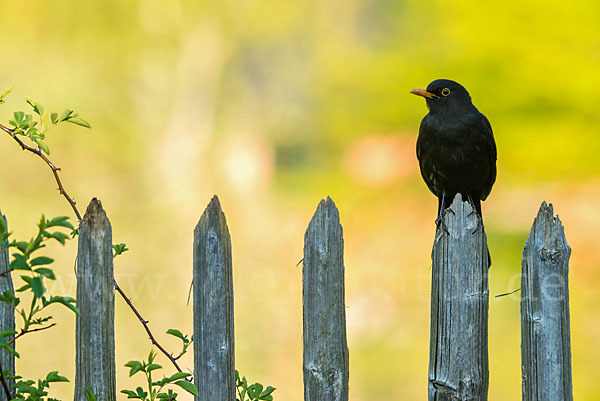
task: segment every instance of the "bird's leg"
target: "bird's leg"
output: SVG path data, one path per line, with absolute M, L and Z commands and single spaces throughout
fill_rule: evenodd
M 444 201 L 445 199 L 445 195 L 443 192 L 441 199 L 439 199 L 439 202 L 438 215 L 435 221 L 437 228 L 441 227 L 442 231 L 449 235 L 449 232 L 446 224 L 444 219 L 447 212 L 448 210 L 452 211 L 450 210 L 452 209 L 446 209 Z
M 467 217 L 470 217 L 474 213 L 477 217 L 477 224 L 475 228 L 472 232 L 473 235 L 479 228 L 483 228 L 483 223 L 482 218 L 478 212 L 477 213 L 477 208 L 473 199 L 471 195 L 472 194 L 468 194 L 467 199 L 472 208 L 472 210 Z

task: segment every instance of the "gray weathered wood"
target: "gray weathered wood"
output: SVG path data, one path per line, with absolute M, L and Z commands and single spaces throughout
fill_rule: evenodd
M 10 329 L 15 329 L 15 321 L 14 308 L 4 302 L 0 302 L 0 331 Z M 15 369 L 15 359 L 14 355 L 5 350 L 0 350 L 0 363 L 3 370 L 9 370 L 11 375 L 14 375 Z M 0 273 L 8 270 L 9 262 L 9 253 L 4 243 L 0 242 Z M 9 291 L 14 292 L 13 282 L 10 274 L 0 276 L 0 293 L 8 290 Z M 8 401 L 4 391 L 0 387 L 0 401 Z M 12 385 L 14 384 L 14 380 L 5 379 L 11 391 L 13 390 Z M 3 218 L 7 227 L 7 218 L 0 213 L 0 218 Z
M 571 250 L 566 240 L 562 223 L 558 217 L 554 217 L 552 205 L 547 205 L 544 201 L 540 208 L 523 251 L 521 288 L 522 292 L 521 307 L 521 340 L 523 393 L 521 398 L 525 401 L 573 401 L 572 384 L 570 338 L 568 275 L 568 264 Z
M 320 202 L 305 234 L 303 268 L 303 353 L 304 401 L 348 401 L 349 358 L 346 334 L 343 247 L 343 233 L 338 211 L 333 201 L 329 198 Z
M 114 291 L 112 237 L 111 225 L 99 200 L 94 198 L 90 203 L 80 224 L 78 240 L 77 276 L 77 306 L 81 314 L 76 319 L 76 354 L 75 401 L 86 401 L 86 389 L 93 389 L 99 401 L 116 401 L 114 326 Z
M 429 401 L 446 400 L 459 401 L 483 401 L 487 399 L 489 377 L 488 364 L 488 310 L 489 300 L 488 277 L 488 256 L 486 237 L 482 226 L 478 224 L 478 218 L 468 202 L 463 202 L 459 193 L 445 216 L 445 220 L 449 234 L 438 228 L 432 254 L 431 332 L 430 337 L 429 382 Z
M 222 211 L 218 197 L 214 196 L 201 217 L 194 231 L 194 255 L 193 298 L 194 320 L 194 358 L 195 382 L 200 394 L 197 401 L 235 401 L 234 322 L 231 241 L 224 213 Z

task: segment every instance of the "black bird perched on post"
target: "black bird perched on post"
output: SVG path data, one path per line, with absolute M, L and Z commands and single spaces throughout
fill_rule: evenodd
M 446 209 L 450 206 L 456 194 L 461 193 L 463 198 L 469 201 L 478 214 L 479 221 L 482 225 L 481 201 L 488 197 L 496 178 L 496 168 L 497 150 L 491 126 L 488 120 L 472 103 L 470 95 L 465 88 L 458 83 L 447 79 L 439 79 L 430 83 L 426 89 L 415 89 L 409 92 L 425 98 L 429 112 L 423 119 L 420 126 L 416 149 L 422 176 L 429 189 L 439 199 L 437 224 L 445 228 L 443 217 Z

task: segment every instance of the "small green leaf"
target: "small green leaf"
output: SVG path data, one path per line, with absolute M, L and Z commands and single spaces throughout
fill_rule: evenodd
M 129 390 L 121 390 L 120 392 L 124 394 L 128 395 L 128 398 L 137 398 L 137 394 L 133 391 Z
M 112 246 L 113 250 L 113 258 L 115 258 L 125 252 L 129 250 L 124 242 L 119 244 L 116 244 Z
M 38 268 L 34 270 L 37 273 L 51 280 L 55 280 L 55 276 L 52 270 L 48 268 Z
M 191 373 L 183 372 L 178 372 L 174 374 L 170 377 L 171 382 L 172 381 L 178 380 L 180 379 L 191 376 Z
M 129 377 L 133 376 L 136 373 L 140 371 L 143 371 L 144 368 L 142 363 L 138 361 L 130 361 L 123 366 L 125 366 L 130 368 L 129 375 Z
M 141 387 L 137 387 L 136 390 L 137 394 L 140 399 L 145 399 L 147 397 L 148 393 L 144 391 L 143 390 Z
M 27 284 L 15 290 L 17 292 L 23 292 L 31 288 L 31 285 L 29 284 Z
M 166 377 L 163 377 L 161 380 L 153 382 L 152 383 L 153 386 L 163 387 L 171 382 L 170 378 Z
M 4 344 L 0 344 L 0 349 L 4 349 L 6 350 L 13 355 L 18 358 L 20 358 L 20 354 L 11 346 L 7 344 L 3 343 Z
M 73 225 L 68 221 L 69 217 L 67 216 L 61 216 L 53 218 L 46 223 L 46 227 L 48 228 L 57 226 L 64 227 L 68 228 L 72 230 L 74 229 Z
M 13 88 L 12 87 L 3 91 L 0 95 L 0 104 L 5 102 L 5 97 L 11 92 Z
M 10 263 L 9 268 L 15 270 L 31 270 L 31 269 L 26 259 L 23 255 L 15 254 L 13 254 L 13 261 Z
M 173 384 L 177 385 L 185 390 L 190 393 L 199 398 L 199 394 L 197 389 L 194 383 L 183 380 L 178 381 Z
M 17 124 L 17 126 L 20 126 L 23 121 L 24 117 L 25 119 L 25 114 L 26 113 L 18 111 L 20 112 L 13 112 L 14 120 Z
M 272 397 L 271 394 L 277 389 L 271 386 L 269 386 L 260 394 L 259 399 L 261 400 L 268 401 L 272 401 Z
M 87 128 L 91 128 L 91 125 L 86 121 L 81 118 L 76 116 L 72 116 L 65 120 L 67 122 L 71 123 Z
M 43 233 L 44 237 L 48 238 L 52 238 L 55 239 L 63 245 L 64 245 L 66 240 L 71 238 L 68 235 L 57 231 L 58 232 L 51 233 L 45 232 Z
M 152 363 L 148 365 L 146 369 L 147 372 L 150 372 L 154 370 L 161 369 L 162 367 L 163 366 L 156 364 Z
M 43 294 L 45 291 L 41 277 L 34 277 L 31 281 L 31 287 L 33 292 L 36 297 L 40 298 Z
M 58 371 L 53 371 L 49 373 L 48 372 L 46 379 L 46 380 L 48 383 L 55 382 L 69 382 L 69 381 L 66 377 L 58 375 Z
M 77 307 L 75 306 L 77 302 L 75 298 L 63 296 L 51 296 L 49 300 L 46 302 L 44 306 L 48 305 L 52 303 L 59 303 L 65 306 L 69 309 L 71 310 L 79 316 L 81 314 L 80 313 Z
M 22 253 L 25 253 L 29 244 L 29 242 L 21 241 L 19 241 L 14 244 Z
M 52 113 L 51 114 L 51 120 L 52 124 L 56 125 L 59 121 L 58 113 L 54 113 L 56 112 Z
M 181 340 L 185 340 L 185 336 L 179 330 L 175 329 L 168 329 L 166 333 L 172 335 L 181 339 Z
M 51 258 L 42 256 L 41 257 L 37 257 L 30 261 L 30 265 L 32 266 L 45 265 L 53 263 L 55 261 Z
M 43 110 L 44 110 L 42 105 L 29 98 L 26 98 L 26 102 L 33 108 L 34 112 L 41 116 L 43 114 Z
M 85 394 L 86 392 L 86 397 L 87 401 L 97 401 L 97 397 L 95 393 L 94 392 L 93 388 L 87 388 Z
M 65 109 L 67 110 L 64 110 L 62 114 L 61 114 L 59 118 L 59 122 L 65 121 L 66 120 L 72 115 L 73 111 L 74 110 Z
M 50 155 L 50 151 L 48 146 L 40 139 L 37 138 L 36 137 L 35 142 L 46 155 Z
M 16 333 L 17 335 L 17 331 L 13 329 L 7 329 L 0 331 L 0 337 L 4 337 L 3 338 L 15 335 Z
M 8 290 L 6 290 L 1 293 L 0 294 L 0 301 L 3 302 L 7 303 L 15 308 L 20 302 L 20 300 L 17 296 L 16 298 L 15 295 L 12 291 Z
M 255 389 L 256 383 L 249 386 L 248 387 L 247 392 L 249 396 L 251 399 L 255 399 L 260 392 L 256 391 L 256 387 Z M 261 387 L 261 392 L 262 390 L 262 385 Z

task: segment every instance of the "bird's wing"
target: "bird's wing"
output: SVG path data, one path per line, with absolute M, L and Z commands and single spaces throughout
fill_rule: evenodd
M 428 119 L 429 115 L 428 113 L 422 121 L 420 126 L 419 135 L 417 139 L 416 150 L 417 158 L 419 161 L 420 170 L 422 177 L 428 188 L 434 195 L 439 197 L 441 194 L 436 191 L 436 184 L 434 181 L 435 173 L 435 169 L 431 159 L 431 157 L 423 156 L 432 146 L 432 141 L 434 140 L 431 135 L 427 135 L 428 129 L 427 127 L 429 122 Z
M 483 133 L 482 138 L 486 150 L 488 155 L 490 169 L 490 173 L 485 183 L 483 190 L 481 194 L 481 200 L 485 200 L 491 191 L 492 187 L 495 182 L 497 174 L 496 162 L 497 158 L 497 150 L 495 142 L 491 125 L 486 117 L 481 113 L 481 122 L 483 126 Z

